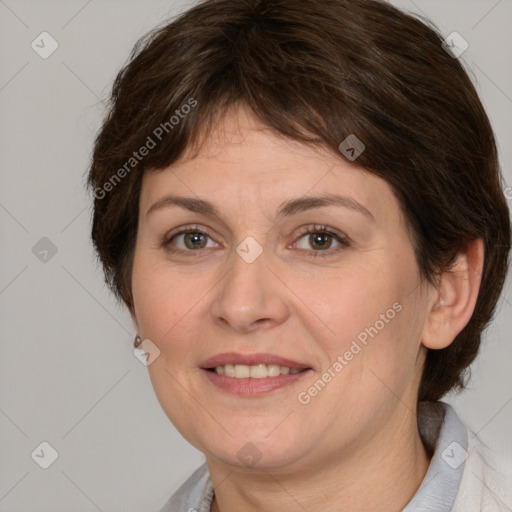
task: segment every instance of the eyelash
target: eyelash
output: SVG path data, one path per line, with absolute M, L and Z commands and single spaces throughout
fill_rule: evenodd
M 329 257 L 350 246 L 348 238 L 327 226 L 323 225 L 306 226 L 299 232 L 297 240 L 293 243 L 294 245 L 307 234 L 318 234 L 329 235 L 340 244 L 337 248 L 317 251 L 313 250 L 299 249 L 307 252 L 307 256 L 314 258 Z M 177 249 L 169 248 L 172 240 L 181 235 L 190 234 L 198 234 L 206 236 L 211 239 L 210 235 L 197 225 L 191 225 L 184 228 L 177 232 L 173 232 L 165 237 L 162 245 L 167 251 L 173 254 L 180 253 L 180 254 L 189 253 L 202 252 L 202 249 L 192 250 Z M 200 254 L 195 255 L 200 257 Z

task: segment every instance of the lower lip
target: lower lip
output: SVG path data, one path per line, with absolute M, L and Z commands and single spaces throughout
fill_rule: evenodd
M 259 378 L 236 378 L 219 375 L 213 371 L 201 369 L 215 386 L 225 391 L 244 396 L 251 396 L 263 394 L 288 386 L 300 380 L 305 376 L 310 374 L 312 370 L 309 369 L 295 374 L 280 375 L 275 377 Z

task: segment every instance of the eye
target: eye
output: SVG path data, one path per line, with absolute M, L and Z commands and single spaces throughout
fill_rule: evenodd
M 304 228 L 301 232 L 297 241 L 293 243 L 292 247 L 304 250 L 309 256 L 320 257 L 332 255 L 349 246 L 348 238 L 326 226 L 317 225 Z M 196 252 L 198 256 L 203 249 L 215 248 L 220 246 L 211 237 L 209 234 L 197 226 L 186 226 L 180 230 L 172 233 L 165 237 L 163 241 L 163 245 L 166 250 L 172 253 L 189 253 Z
M 208 248 L 216 247 L 217 245 L 208 234 L 194 226 L 189 226 L 189 227 L 168 235 L 164 241 L 164 246 L 171 252 L 186 252 L 195 251 Z M 213 245 L 208 246 L 208 240 Z
M 306 228 L 301 232 L 299 240 L 294 243 L 294 247 L 307 250 L 312 250 L 314 257 L 331 255 L 349 246 L 347 238 L 335 231 L 325 226 L 315 226 Z M 338 244 L 332 251 L 333 242 Z M 321 254 L 319 253 L 326 252 L 326 254 Z

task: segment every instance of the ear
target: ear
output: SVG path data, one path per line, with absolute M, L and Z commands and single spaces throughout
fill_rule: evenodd
M 462 331 L 469 321 L 474 311 L 480 287 L 484 260 L 484 248 L 482 240 L 478 239 L 469 243 L 463 251 L 459 252 L 453 267 L 442 275 L 438 289 L 433 287 L 429 302 L 429 311 L 424 328 L 422 339 L 422 343 L 426 348 L 435 349 L 443 349 L 450 345 L 458 334 Z

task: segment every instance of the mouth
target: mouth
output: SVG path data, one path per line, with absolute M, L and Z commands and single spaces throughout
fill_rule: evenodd
M 209 359 L 201 364 L 200 368 L 211 383 L 222 390 L 239 395 L 251 396 L 265 394 L 280 388 L 286 387 L 304 378 L 305 375 L 312 373 L 313 369 L 306 364 L 271 354 L 245 354 L 230 353 L 219 355 Z

